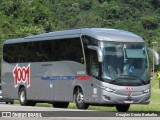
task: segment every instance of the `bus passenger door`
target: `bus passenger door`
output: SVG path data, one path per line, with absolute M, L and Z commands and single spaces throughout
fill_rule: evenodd
M 88 75 L 92 77 L 91 78 L 90 82 L 87 87 L 87 91 L 90 91 L 91 97 L 88 99 L 92 100 L 89 102 L 94 102 L 98 101 L 98 90 L 95 85 L 97 81 L 97 79 L 100 79 L 100 69 L 98 59 L 97 52 L 94 50 L 89 50 L 89 54 L 87 59 L 89 60 L 86 61 L 87 71 Z
M 98 60 L 97 56 L 97 52 L 93 50 L 90 50 L 90 64 L 89 68 L 90 66 L 89 71 L 90 76 L 94 77 L 95 78 L 99 79 L 100 72 Z

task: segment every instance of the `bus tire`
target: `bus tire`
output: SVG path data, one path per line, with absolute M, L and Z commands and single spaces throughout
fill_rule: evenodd
M 118 104 L 120 105 L 116 105 L 116 108 L 118 112 L 127 112 L 129 110 L 130 104 Z
M 34 101 L 28 101 L 27 106 L 35 106 L 36 104 L 36 102 Z
M 52 104 L 54 108 L 68 108 L 69 102 L 53 102 Z
M 11 101 L 10 104 L 14 104 L 14 101 Z
M 81 89 L 78 89 L 75 94 L 75 99 L 76 107 L 79 109 L 87 109 L 89 106 L 90 105 L 84 102 L 84 97 L 83 93 Z
M 30 103 L 29 102 L 27 99 L 26 89 L 23 87 L 22 87 L 19 92 L 19 101 L 22 106 L 26 106 Z

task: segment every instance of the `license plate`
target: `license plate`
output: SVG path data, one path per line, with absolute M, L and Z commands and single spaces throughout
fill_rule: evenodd
M 124 103 L 133 103 L 135 101 L 124 101 Z

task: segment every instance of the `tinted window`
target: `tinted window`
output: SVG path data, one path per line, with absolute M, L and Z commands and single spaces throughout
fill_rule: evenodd
M 98 46 L 98 40 L 95 39 L 89 36 L 84 35 L 83 37 L 82 35 L 82 39 L 84 48 L 86 63 L 87 68 L 87 72 L 90 76 L 90 65 L 91 67 L 90 63 L 91 65 L 90 61 L 91 63 L 90 59 L 91 57 L 91 53 L 89 52 L 91 52 L 90 48 L 89 50 L 87 46 L 90 45 L 94 46 Z
M 90 64 L 89 68 L 90 66 L 90 71 L 89 75 L 94 76 L 92 77 L 98 78 L 98 77 L 100 73 L 98 59 L 97 52 L 94 50 L 90 50 Z
M 24 60 L 24 63 L 26 58 L 25 57 L 26 52 L 25 51 L 25 43 L 20 43 L 18 44 L 8 44 L 4 45 L 3 53 L 3 57 L 6 62 L 12 63 L 16 62 L 15 63 L 19 62 L 23 62 Z
M 80 38 L 69 38 L 71 39 L 54 40 L 38 41 L 21 43 L 9 44 L 5 44 L 4 46 L 3 53 L 3 58 L 6 62 L 13 63 L 32 62 L 39 62 L 56 61 L 67 60 L 71 61 L 75 61 L 81 63 L 83 63 L 83 55 L 81 43 Z
M 68 41 L 68 45 L 67 49 L 68 47 L 67 52 L 67 59 L 72 61 L 76 61 L 82 63 L 84 63 L 83 55 L 81 43 L 80 39 L 75 39 L 74 40 L 70 40 Z

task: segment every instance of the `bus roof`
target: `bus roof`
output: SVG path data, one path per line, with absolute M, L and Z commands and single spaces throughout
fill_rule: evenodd
M 28 36 L 28 37 L 13 39 L 7 40 L 3 43 L 6 44 L 13 43 L 17 43 L 31 41 L 51 40 L 58 39 L 68 38 L 79 37 L 82 35 L 87 35 L 92 37 L 98 40 L 103 41 L 109 41 L 126 42 L 144 42 L 144 40 L 142 38 L 135 34 L 134 33 L 122 30 L 115 29 L 99 28 L 82 28 L 80 29 L 67 30 L 51 32 L 38 35 Z

